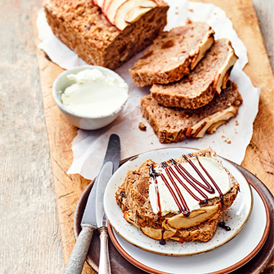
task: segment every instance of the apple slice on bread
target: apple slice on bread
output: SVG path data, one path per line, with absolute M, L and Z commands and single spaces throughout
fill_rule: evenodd
M 112 0 L 106 8 L 104 12 L 105 17 L 106 16 L 110 23 L 113 23 L 111 24 L 115 25 L 115 18 L 117 11 L 121 5 L 125 2 L 127 1 L 125 0 Z
M 139 19 L 142 15 L 146 13 L 150 10 L 158 5 L 156 0 L 92 0 L 92 3 L 100 7 L 103 13 L 106 18 L 111 24 L 116 26 L 121 32 L 125 27 Z
M 130 24 L 138 20 L 141 16 L 153 8 L 149 7 L 143 7 L 137 6 L 139 7 L 136 7 L 130 10 L 126 15 L 124 21 L 129 24 Z
M 95 4 L 102 9 L 104 4 L 105 0 L 92 0 L 94 1 L 98 4 Z
M 102 11 L 105 16 L 106 16 L 107 10 L 108 9 L 110 4 L 113 0 L 104 0 Z
M 141 0 L 143 1 L 137 0 L 128 0 L 123 3 L 123 4 L 119 6 L 116 12 L 114 19 L 114 23 L 117 28 L 121 31 L 131 23 L 135 22 L 137 20 L 145 13 L 157 6 L 156 2 L 153 0 Z

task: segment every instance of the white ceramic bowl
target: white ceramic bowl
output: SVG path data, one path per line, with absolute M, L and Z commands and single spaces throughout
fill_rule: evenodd
M 84 66 L 82 67 L 75 68 L 65 71 L 58 76 L 54 82 L 53 87 L 53 96 L 56 103 L 62 113 L 67 120 L 72 124 L 77 127 L 81 129 L 89 130 L 93 130 L 101 128 L 109 124 L 115 120 L 125 105 L 127 100 L 125 100 L 123 104 L 117 107 L 117 110 L 113 112 L 106 115 L 98 116 L 86 116 L 80 115 L 72 111 L 62 104 L 61 95 L 67 87 L 75 83 L 74 81 L 68 79 L 67 76 L 70 74 L 76 74 L 81 71 L 88 69 L 96 68 L 107 74 L 120 80 L 124 81 L 118 74 L 111 70 L 103 67 L 97 66 Z

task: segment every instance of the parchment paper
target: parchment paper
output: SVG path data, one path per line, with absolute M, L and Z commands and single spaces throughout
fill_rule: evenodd
M 113 133 L 119 134 L 121 141 L 121 158 L 123 159 L 141 153 L 158 148 L 182 146 L 197 148 L 205 148 L 209 146 L 213 148 L 219 155 L 231 160 L 238 164 L 242 162 L 245 154 L 246 148 L 249 143 L 252 136 L 253 128 L 253 123 L 258 111 L 258 106 L 260 90 L 252 85 L 251 81 L 242 70 L 248 61 L 246 49 L 244 45 L 237 35 L 233 28 L 232 23 L 227 17 L 224 11 L 212 4 L 199 3 L 182 0 L 168 0 L 167 2 L 170 6 L 168 13 L 168 23 L 165 29 L 168 30 L 174 27 L 184 25 L 188 17 L 191 21 L 205 21 L 212 27 L 215 32 L 215 39 L 223 38 L 227 38 L 231 41 L 236 53 L 239 58 L 232 71 L 230 79 L 236 82 L 243 99 L 243 104 L 239 109 L 239 114 L 227 124 L 219 127 L 215 134 L 207 134 L 204 138 L 198 139 L 187 139 L 179 143 L 167 144 L 161 144 L 148 123 L 142 116 L 140 110 L 140 99 L 149 93 L 150 87 L 141 88 L 136 87 L 128 71 L 138 59 L 142 56 L 144 52 L 139 53 L 116 71 L 129 84 L 129 99 L 125 108 L 120 116 L 111 124 L 105 128 L 93 131 L 78 130 L 78 134 L 73 141 L 72 148 L 74 155 L 73 163 L 68 171 L 68 174 L 78 173 L 88 179 L 93 179 L 97 174 L 102 164 L 106 149 L 109 136 Z M 38 12 L 37 24 L 39 32 L 39 37 L 43 42 L 39 45 L 47 54 L 51 60 L 62 68 L 69 69 L 74 67 L 86 65 L 86 63 L 57 39 L 52 33 L 50 28 L 47 24 L 44 12 L 42 10 Z M 137 127 L 141 121 L 147 126 L 147 131 L 142 131 Z

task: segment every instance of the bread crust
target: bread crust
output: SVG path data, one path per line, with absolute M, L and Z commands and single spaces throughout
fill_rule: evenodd
M 165 85 L 154 84 L 150 90 L 154 99 L 160 104 L 167 107 L 177 107 L 193 109 L 199 108 L 209 103 L 214 97 L 216 93 L 220 94 L 223 88 L 225 88 L 231 71 L 235 63 L 238 58 L 235 54 L 233 47 L 228 39 L 217 39 L 214 44 L 194 70 L 184 77 L 179 81 Z
M 214 99 L 208 104 L 200 108 L 194 110 L 178 108 L 169 108 L 159 105 L 157 101 L 149 94 L 141 99 L 141 111 L 144 118 L 146 118 L 161 143 L 179 142 L 187 138 L 193 137 L 194 138 L 199 138 L 203 137 L 205 133 L 213 133 L 222 124 L 227 122 L 230 118 L 235 117 L 238 113 L 238 109 L 242 102 L 242 98 L 235 83 L 229 80 L 226 87 L 220 95 L 216 95 Z
M 149 199 L 149 193 L 150 177 L 149 173 L 150 165 L 157 165 L 153 160 L 148 160 L 135 170 L 128 171 L 128 172 L 124 181 L 118 188 L 116 192 L 116 199 L 117 203 L 121 208 L 125 218 L 129 222 L 139 228 L 148 228 L 155 231 L 163 228 L 164 224 L 167 219 L 176 215 L 175 213 L 170 213 L 164 216 L 159 216 L 153 212 Z M 207 242 L 214 236 L 217 225 L 224 211 L 231 206 L 236 197 L 239 190 L 239 185 L 236 180 L 229 171 L 225 169 L 232 183 L 232 188 L 224 196 L 223 204 L 219 208 L 218 213 L 213 217 L 206 221 L 192 227 L 185 229 L 177 229 L 173 234 L 169 234 L 170 238 L 176 240 L 180 239 L 187 242 L 190 241 L 198 241 Z M 200 156 L 211 157 L 220 163 L 221 163 L 216 157 L 216 153 L 210 148 L 201 150 L 192 153 L 193 156 Z M 221 200 L 219 196 L 208 200 L 208 204 L 201 204 L 201 208 L 216 205 L 221 205 Z M 175 162 L 181 163 L 187 161 L 182 157 L 178 157 Z M 170 166 L 171 162 L 167 161 L 167 162 Z
M 162 32 L 153 42 L 153 46 L 152 44 L 140 60 L 135 63 L 133 68 L 130 69 L 130 73 L 136 85 L 141 87 L 157 83 L 162 84 L 167 84 L 171 82 L 177 81 L 194 69 L 194 68 L 205 53 L 212 45 L 214 41 L 214 32 L 208 24 L 204 22 L 190 22 L 183 26 L 171 29 L 173 30 Z
M 109 68 L 114 70 L 128 60 L 134 55 L 149 45 L 158 35 L 163 29 L 167 22 L 166 14 L 169 7 L 165 2 L 161 0 L 157 1 L 158 5 L 142 16 L 135 22 L 127 27 L 121 32 L 115 26 L 111 25 L 102 13 L 101 9 L 93 5 L 91 1 L 80 0 L 76 1 L 66 0 L 45 0 L 43 5 L 46 14 L 47 20 L 54 34 L 67 46 L 86 62 L 91 65 L 97 65 Z

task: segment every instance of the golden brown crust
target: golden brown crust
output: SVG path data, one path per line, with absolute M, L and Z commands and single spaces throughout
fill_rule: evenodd
M 115 69 L 121 65 L 138 52 L 142 50 L 152 42 L 162 30 L 166 24 L 166 14 L 169 7 L 164 1 L 160 0 L 157 6 L 142 16 L 137 21 L 125 28 L 123 32 L 119 31 L 116 27 L 111 25 L 102 13 L 100 8 L 92 4 L 92 1 L 80 0 L 76 1 L 68 0 L 44 0 L 44 8 L 48 22 L 53 32 L 64 44 L 77 53 L 77 55 L 89 64 L 107 67 L 111 69 Z
M 159 234 L 163 227 L 166 228 L 167 234 L 164 233 L 164 238 L 171 238 L 177 240 L 180 238 L 184 241 L 198 241 L 207 242 L 215 235 L 216 227 L 224 211 L 231 206 L 236 197 L 239 190 L 239 185 L 233 176 L 226 170 L 233 185 L 230 191 L 224 195 L 223 205 L 221 207 L 221 199 L 218 197 L 208 200 L 208 204 L 202 204 L 200 208 L 212 207 L 210 206 L 218 205 L 218 212 L 207 220 L 195 226 L 184 229 L 169 229 L 166 226 L 166 221 L 177 214 L 171 213 L 160 217 L 152 211 L 149 199 L 149 188 L 150 182 L 149 167 L 156 164 L 153 160 L 148 160 L 135 170 L 128 171 L 125 179 L 116 192 L 116 199 L 117 203 L 121 208 L 125 219 L 132 224 L 139 228 L 148 236 L 159 237 Z M 193 156 L 200 156 L 211 157 L 221 163 L 216 157 L 216 153 L 210 148 L 201 150 L 192 153 Z M 182 156 L 175 160 L 179 163 L 181 163 L 186 161 Z M 170 165 L 170 161 L 166 161 Z
M 205 133 L 212 133 L 222 124 L 227 122 L 231 117 L 235 117 L 237 115 L 239 106 L 242 104 L 242 98 L 235 83 L 229 80 L 227 86 L 220 95 L 216 95 L 214 99 L 208 104 L 200 108 L 194 110 L 178 108 L 169 108 L 159 105 L 157 101 L 153 98 L 151 94 L 146 96 L 141 99 L 141 110 L 143 117 L 147 119 L 157 137 L 161 143 L 179 142 L 189 137 L 198 138 L 203 137 Z

